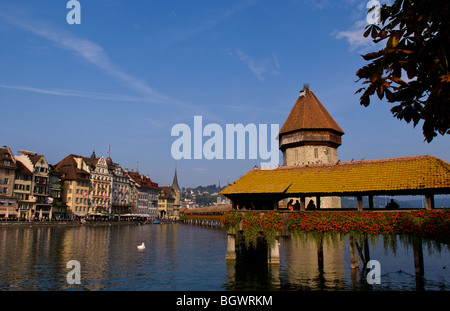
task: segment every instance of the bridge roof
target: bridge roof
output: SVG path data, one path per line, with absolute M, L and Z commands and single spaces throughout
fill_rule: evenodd
M 255 168 L 220 192 L 224 195 L 230 197 L 241 194 L 268 194 L 293 195 L 320 195 L 324 196 L 370 194 L 401 194 L 410 195 L 427 193 L 440 194 L 450 194 L 450 167 L 449 163 L 432 156 L 415 156 L 410 157 L 374 160 L 366 160 L 333 164 L 312 165 L 281 167 L 271 169 Z
M 232 209 L 232 207 L 229 203 L 229 205 L 222 205 L 206 207 L 190 209 L 186 208 L 180 208 L 180 213 L 185 214 L 199 214 L 218 213 L 222 213 L 233 210 Z

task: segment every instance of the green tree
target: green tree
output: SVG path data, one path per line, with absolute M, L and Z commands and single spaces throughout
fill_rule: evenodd
M 396 0 L 391 6 L 383 5 L 380 9 L 380 23 L 366 26 L 365 37 L 370 35 L 374 43 L 383 42 L 384 48 L 376 52 L 372 52 L 362 56 L 369 64 L 359 69 L 356 74 L 365 86 L 359 89 L 356 93 L 363 92 L 360 98 L 360 104 L 366 107 L 370 105 L 370 97 L 376 94 L 380 100 L 385 96 L 388 102 L 394 104 L 390 111 L 395 117 L 408 123 L 413 122 L 414 127 L 423 119 L 423 134 L 427 142 L 431 142 L 438 133 L 442 135 L 450 134 L 450 104 L 449 85 L 450 81 L 448 52 L 450 36 L 450 1 L 422 0 Z M 374 13 L 369 10 L 369 14 Z

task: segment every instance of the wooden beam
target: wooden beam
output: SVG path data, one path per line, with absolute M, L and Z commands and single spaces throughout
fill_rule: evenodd
M 363 196 L 359 195 L 357 197 L 357 210 L 359 211 L 363 211 L 363 204 L 362 197 Z
M 434 207 L 434 195 L 430 194 L 426 195 L 425 194 L 426 208 L 428 210 L 434 209 L 435 205 Z
M 369 205 L 369 209 L 373 209 L 374 207 L 373 195 L 369 195 L 368 197 Z
M 319 209 L 320 209 L 321 201 L 320 200 L 320 196 L 316 196 L 316 208 Z
M 303 196 L 301 196 L 300 199 L 300 211 L 305 211 L 306 208 L 305 203 L 306 198 Z

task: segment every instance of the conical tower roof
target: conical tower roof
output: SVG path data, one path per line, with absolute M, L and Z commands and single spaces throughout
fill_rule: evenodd
M 331 116 L 322 104 L 308 86 L 305 86 L 297 100 L 294 106 L 279 133 L 280 135 L 302 130 L 331 130 L 341 134 L 341 136 L 344 132 L 334 119 Z
M 172 185 L 172 188 L 176 190 L 180 190 L 180 188 L 178 184 L 177 174 L 177 170 L 175 168 L 175 172 Z
M 312 91 L 310 90 L 308 85 L 305 85 L 289 115 L 282 127 L 279 133 L 279 146 L 282 151 L 289 147 L 293 147 L 307 145 L 324 145 L 336 148 L 341 145 L 341 136 L 345 133 L 328 112 Z

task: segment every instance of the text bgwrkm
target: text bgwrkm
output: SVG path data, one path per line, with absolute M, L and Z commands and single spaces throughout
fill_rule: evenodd
M 251 295 L 245 296 L 220 296 L 220 301 L 216 300 L 211 300 L 211 298 L 199 297 L 189 297 L 183 294 L 183 297 L 177 298 L 176 305 L 179 306 L 200 306 L 206 309 L 211 304 L 216 304 L 220 303 L 221 306 L 228 306 L 226 305 L 235 306 L 272 306 L 272 296 L 255 296 Z

